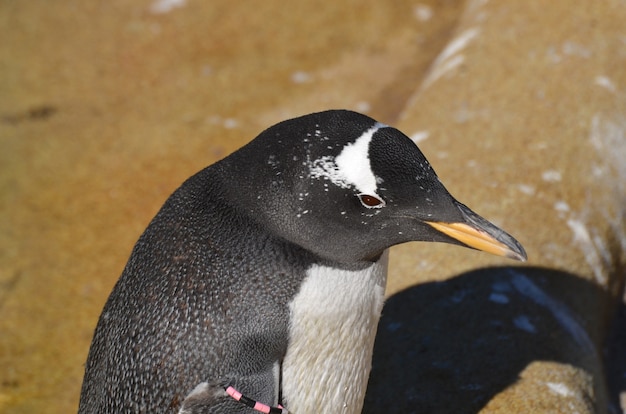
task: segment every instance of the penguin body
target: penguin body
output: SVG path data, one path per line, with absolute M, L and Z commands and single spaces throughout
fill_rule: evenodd
M 236 152 L 194 175 L 172 194 L 139 239 L 101 314 L 86 364 L 79 413 L 123 412 L 142 413 L 251 413 L 258 412 L 225 392 L 230 387 L 266 405 L 281 405 L 291 412 L 300 414 L 317 412 L 356 413 L 361 410 L 370 367 L 374 337 L 383 302 L 388 247 L 408 241 L 438 241 L 460 244 L 519 259 L 526 258 L 522 248 L 513 238 L 451 198 L 416 145 L 402 133 L 363 115 L 348 111 L 327 111 L 285 121 L 270 128 Z

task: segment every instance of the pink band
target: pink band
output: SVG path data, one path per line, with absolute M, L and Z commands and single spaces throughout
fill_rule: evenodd
M 267 405 L 263 404 L 259 402 L 256 402 L 255 406 L 254 404 L 254 409 L 261 412 L 268 414 L 270 413 L 270 407 Z
M 228 395 L 237 401 L 241 402 L 251 408 L 255 410 L 266 414 L 279 413 L 284 414 L 288 414 L 287 410 L 285 410 L 283 406 L 279 404 L 278 407 L 273 407 L 248 398 L 231 386 L 225 387 L 225 390 Z
M 236 390 L 231 386 L 229 386 L 226 390 L 227 394 L 233 398 L 238 401 L 241 399 L 242 395 L 241 393 Z

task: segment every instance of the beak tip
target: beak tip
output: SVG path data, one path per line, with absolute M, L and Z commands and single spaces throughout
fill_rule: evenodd
M 508 258 L 522 262 L 527 262 L 528 258 L 527 254 L 523 246 L 514 238 L 506 233 L 506 237 L 500 240 L 499 240 L 505 247 L 504 256 Z
M 515 251 L 511 250 L 506 253 L 505 257 L 522 262 L 526 262 L 528 259 L 527 255 L 524 249 L 522 247 L 519 251 Z

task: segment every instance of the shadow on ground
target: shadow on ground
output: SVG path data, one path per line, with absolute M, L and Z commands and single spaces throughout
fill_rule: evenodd
M 602 396 L 605 392 L 601 358 L 598 354 L 597 340 L 606 332 L 606 327 L 591 326 L 584 313 L 588 306 L 611 303 L 613 299 L 590 282 L 572 274 L 548 269 L 525 267 L 504 267 L 477 270 L 445 281 L 417 285 L 390 297 L 385 305 L 376 340 L 372 370 L 363 413 L 456 413 L 477 413 L 495 396 L 518 381 L 524 369 L 535 361 L 551 361 L 582 369 L 594 375 L 594 389 L 582 395 L 592 406 L 603 407 L 604 401 L 594 402 L 593 394 Z

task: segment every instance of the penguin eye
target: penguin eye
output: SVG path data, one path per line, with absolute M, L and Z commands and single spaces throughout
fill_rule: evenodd
M 368 208 L 380 208 L 384 207 L 385 203 L 384 201 L 376 196 L 372 195 L 364 194 L 360 194 L 358 195 L 359 199 L 364 206 Z

